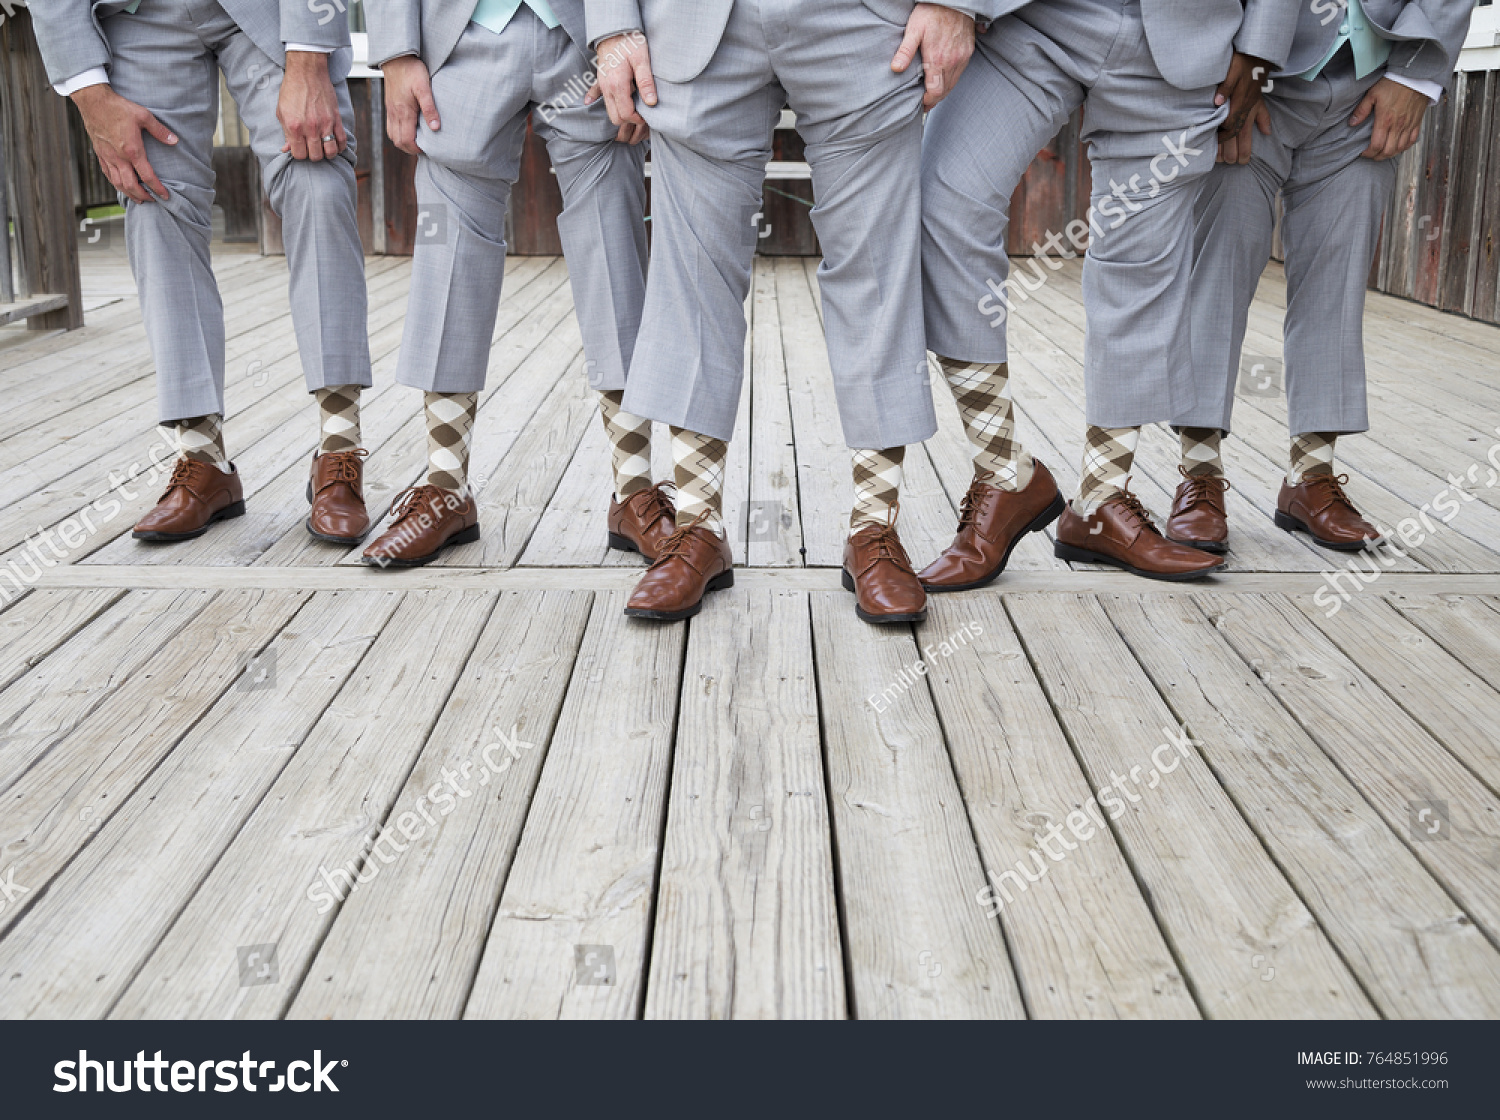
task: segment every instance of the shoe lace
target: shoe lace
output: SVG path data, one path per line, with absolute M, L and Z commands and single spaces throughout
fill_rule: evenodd
M 185 457 L 181 457 L 176 460 L 162 495 L 162 501 L 175 489 L 179 487 L 190 488 L 194 478 L 206 464 Z
M 392 518 L 390 529 L 395 529 L 406 519 L 419 513 L 421 509 L 435 501 L 440 503 L 444 498 L 444 492 L 441 488 L 431 485 L 420 485 L 408 489 L 400 494 L 392 504 L 390 513 Z
M 669 559 L 679 556 L 686 548 L 692 532 L 703 524 L 711 515 L 712 511 L 706 510 L 701 513 L 689 524 L 680 526 L 664 541 L 659 550 L 657 558 L 652 567 L 659 566 Z
M 1185 509 L 1207 498 L 1224 495 L 1232 486 L 1228 479 L 1221 476 L 1203 476 L 1191 475 L 1179 465 L 1179 472 L 1186 481 L 1181 494 L 1181 507 Z
M 356 484 L 360 481 L 360 461 L 370 453 L 366 449 L 358 448 L 346 451 L 331 453 L 321 456 L 322 460 L 327 463 L 330 471 L 326 482 L 341 482 Z
M 665 494 L 663 490 L 664 483 L 660 483 L 642 492 L 646 497 L 641 500 L 641 520 L 646 525 L 652 525 L 661 517 L 675 517 L 675 505 Z
M 1137 495 L 1130 490 L 1130 479 L 1128 475 L 1117 499 L 1126 514 L 1135 519 L 1139 526 L 1151 532 L 1157 532 L 1154 520 Z
M 899 502 L 892 504 L 886 523 L 873 527 L 870 537 L 874 550 L 871 560 L 871 564 L 884 560 L 891 562 L 906 570 L 912 569 L 912 565 L 896 531 L 896 523 L 899 513 Z M 970 498 L 966 493 L 965 502 Z
M 959 528 L 971 527 L 976 523 L 980 509 L 986 497 L 986 491 L 992 488 L 985 481 L 994 477 L 994 472 L 984 471 L 975 476 L 961 502 Z
M 1330 501 L 1339 503 L 1354 510 L 1352 501 L 1342 487 L 1350 481 L 1350 476 L 1346 474 L 1335 475 L 1334 474 L 1308 476 L 1305 480 L 1310 484 L 1321 487 L 1327 490 Z

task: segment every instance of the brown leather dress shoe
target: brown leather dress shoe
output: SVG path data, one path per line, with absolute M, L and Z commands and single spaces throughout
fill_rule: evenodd
M 1067 506 L 1050 471 L 1038 460 L 1031 480 L 1023 491 L 1006 491 L 984 484 L 989 472 L 973 481 L 962 502 L 959 527 L 953 544 L 918 575 L 923 586 L 930 592 L 962 591 L 982 587 L 994 581 L 1003 571 L 1014 548 L 1027 533 L 1043 530 L 1061 514 Z
M 225 472 L 212 464 L 180 457 L 174 465 L 167 487 L 157 504 L 134 528 L 133 537 L 138 540 L 161 543 L 184 541 L 202 536 L 211 522 L 240 517 L 245 513 L 241 478 L 235 470 Z
M 430 485 L 421 485 L 403 492 L 392 506 L 393 519 L 389 528 L 363 552 L 362 561 L 370 566 L 407 568 L 425 565 L 436 559 L 448 547 L 480 540 L 477 506 L 471 494 L 461 498 L 454 492 Z
M 607 541 L 610 547 L 621 550 L 639 552 L 649 563 L 656 560 L 664 543 L 676 530 L 674 502 L 663 492 L 663 483 L 633 493 L 623 503 L 612 498 L 608 519 Z
M 1283 480 L 1274 517 L 1277 526 L 1289 532 L 1300 531 L 1308 533 L 1317 544 L 1325 548 L 1342 551 L 1361 551 L 1377 547 L 1384 540 L 1378 530 L 1361 516 L 1342 488 L 1349 475 L 1307 474 L 1296 487 Z
M 355 545 L 364 539 L 371 525 L 363 497 L 362 475 L 363 459 L 368 453 L 363 448 L 314 456 L 307 495 L 312 508 L 306 525 L 310 534 L 318 539 L 339 545 Z
M 1184 480 L 1177 488 L 1170 515 L 1162 533 L 1168 540 L 1209 552 L 1221 554 L 1228 552 L 1228 533 L 1225 495 L 1231 487 L 1228 479 L 1218 476 L 1191 476 L 1179 465 Z
M 1167 540 L 1156 529 L 1149 514 L 1136 496 L 1127 490 L 1102 504 L 1088 519 L 1078 516 L 1070 506 L 1058 521 L 1055 555 L 1063 560 L 1113 565 L 1149 579 L 1172 581 L 1195 580 L 1222 566 L 1224 561 L 1195 548 Z
M 690 618 L 700 612 L 705 593 L 734 586 L 733 555 L 728 542 L 703 525 L 706 515 L 675 531 L 663 542 L 657 558 L 640 579 L 628 601 L 624 613 L 628 616 L 659 621 L 675 621 Z
M 856 614 L 863 621 L 874 624 L 918 623 L 925 620 L 927 613 L 926 594 L 899 539 L 893 520 L 890 524 L 868 526 L 851 535 L 846 542 L 843 561 L 842 586 L 856 595 Z

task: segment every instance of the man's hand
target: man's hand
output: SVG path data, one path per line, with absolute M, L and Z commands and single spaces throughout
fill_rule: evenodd
M 414 55 L 405 55 L 385 61 L 381 66 L 385 87 L 385 99 L 388 135 L 398 149 L 412 155 L 421 154 L 415 140 L 420 120 L 425 119 L 428 129 L 435 132 L 440 129 L 440 119 L 432 95 L 429 72 L 421 59 Z
M 108 84 L 98 84 L 75 91 L 71 96 L 81 115 L 104 173 L 115 188 L 137 203 L 152 202 L 152 194 L 163 200 L 169 196 L 146 156 L 143 132 L 148 132 L 163 144 L 174 145 L 179 141 L 149 110 L 120 96 Z
M 1425 94 L 1386 77 L 1379 80 L 1364 97 L 1349 122 L 1350 127 L 1357 127 L 1374 112 L 1374 120 L 1371 143 L 1361 155 L 1379 161 L 1398 156 L 1412 146 L 1418 139 L 1423 119 L 1431 101 Z
M 1271 66 L 1263 60 L 1235 51 L 1226 78 L 1217 88 L 1214 102 L 1215 106 L 1229 105 L 1229 115 L 1218 131 L 1221 142 L 1227 137 L 1239 137 L 1263 98 L 1262 85 L 1271 71 Z
M 647 106 L 657 105 L 657 94 L 650 62 L 649 48 L 644 33 L 633 31 L 600 41 L 597 51 L 598 76 L 583 100 L 585 104 L 594 104 L 602 95 L 611 122 L 618 127 L 617 140 L 636 145 L 648 134 L 649 128 L 636 109 L 633 99 L 637 91 Z
M 1229 136 L 1220 133 L 1216 163 L 1241 164 L 1249 164 L 1252 154 L 1252 143 L 1254 130 L 1258 128 L 1263 135 L 1269 135 L 1271 131 L 1271 115 L 1263 100 L 1257 107 L 1251 119 L 1238 134 Z
M 315 161 L 334 158 L 347 147 L 348 140 L 342 121 L 337 98 L 328 71 L 328 55 L 315 52 L 287 51 L 286 66 L 280 90 L 277 115 L 287 139 L 281 151 L 291 153 L 293 159 Z
M 951 8 L 931 3 L 917 3 L 907 24 L 905 35 L 891 66 L 896 73 L 904 73 L 920 52 L 924 69 L 925 86 L 923 107 L 930 110 L 952 92 L 972 56 L 975 43 L 975 26 L 972 18 Z

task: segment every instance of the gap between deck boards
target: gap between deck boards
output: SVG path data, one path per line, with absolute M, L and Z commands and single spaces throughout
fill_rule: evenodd
M 544 567 L 492 569 L 437 567 L 391 572 L 348 566 L 312 567 L 298 566 L 230 568 L 207 566 L 77 565 L 49 570 L 34 586 L 39 589 L 87 588 L 334 591 L 368 589 L 407 590 L 559 590 L 602 591 L 629 590 L 642 573 L 640 568 Z M 1194 593 L 1311 595 L 1327 585 L 1322 573 L 1235 573 L 1194 583 L 1177 584 L 1143 580 L 1126 572 L 1016 572 L 1002 576 L 991 588 L 1003 594 L 1044 593 L 1189 595 Z M 1500 574 L 1409 573 L 1386 572 L 1365 590 L 1384 595 L 1500 595 Z M 839 587 L 838 568 L 736 568 L 737 585 L 753 589 L 830 590 Z M 1346 571 L 1342 563 L 1329 571 Z

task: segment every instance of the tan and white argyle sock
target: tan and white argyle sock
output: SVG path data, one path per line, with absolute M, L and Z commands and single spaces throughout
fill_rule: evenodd
M 319 388 L 315 394 L 318 402 L 321 433 L 319 455 L 352 450 L 361 447 L 360 414 L 361 387 L 356 385 Z
M 1078 495 L 1073 502 L 1074 512 L 1082 517 L 1089 517 L 1103 504 L 1123 491 L 1130 475 L 1141 428 L 1101 428 L 1090 425 L 1087 430 L 1083 468 Z
M 623 390 L 599 391 L 600 411 L 610 447 L 616 499 L 622 502 L 632 495 L 651 486 L 651 421 L 622 411 Z
M 722 497 L 728 453 L 728 442 L 675 427 L 670 427 L 676 490 L 676 523 L 679 528 L 692 524 L 700 515 L 707 513 L 704 525 L 720 536 L 724 536 L 722 517 Z
M 1179 429 L 1181 449 L 1181 468 L 1188 477 L 1224 477 L 1224 471 L 1221 455 L 1221 442 L 1224 433 L 1219 429 L 1183 427 Z
M 468 491 L 468 472 L 473 428 L 477 414 L 478 393 L 439 393 L 430 391 L 423 394 L 428 442 L 428 460 L 427 484 L 466 495 Z
M 906 447 L 902 446 L 884 450 L 856 450 L 852 453 L 855 500 L 850 519 L 850 535 L 871 525 L 886 525 L 892 523 L 894 511 L 899 501 L 904 472 L 904 459 Z
M 223 439 L 223 419 L 221 415 L 215 414 L 205 416 L 175 420 L 161 425 L 160 429 L 164 437 L 175 443 L 181 457 L 211 464 L 227 473 L 231 470 Z
M 1034 461 L 1014 437 L 1014 409 L 1008 386 L 1008 366 L 1004 363 L 977 363 L 957 361 L 939 356 L 937 361 L 957 403 L 967 437 L 975 449 L 973 456 L 975 475 L 991 486 L 1008 491 L 1025 489 L 1034 473 Z
M 1332 474 L 1337 433 L 1306 433 L 1294 437 L 1291 443 L 1289 469 L 1287 480 L 1290 485 L 1297 486 L 1308 474 Z

